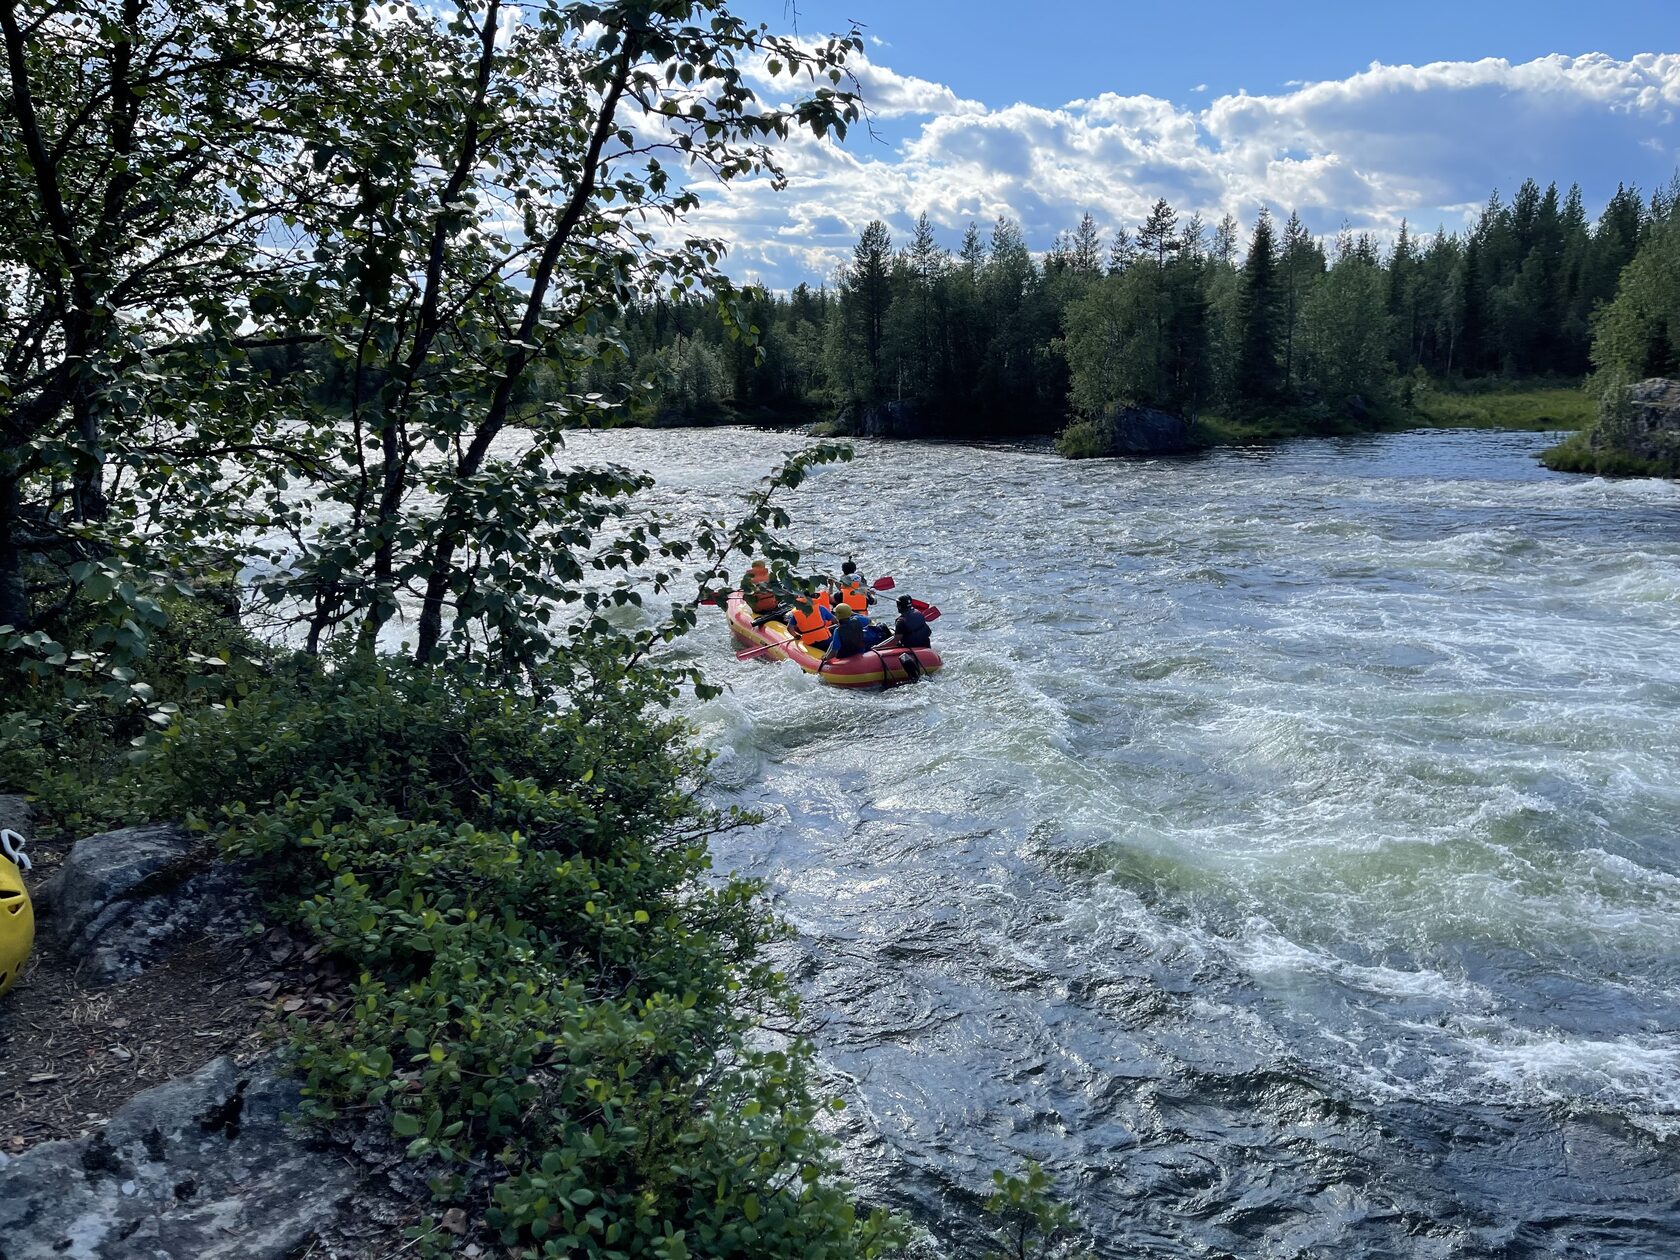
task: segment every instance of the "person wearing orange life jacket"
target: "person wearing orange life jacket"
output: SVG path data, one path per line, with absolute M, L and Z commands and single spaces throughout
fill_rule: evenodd
M 837 593 L 840 599 L 858 613 L 866 613 L 870 605 L 875 602 L 874 597 L 861 575 L 855 562 L 848 558 L 842 565 L 842 573 Z
M 771 573 L 766 563 L 760 559 L 752 562 L 743 580 L 741 590 L 752 610 L 758 614 L 773 613 L 783 605 L 781 599 L 771 587 Z
M 786 619 L 787 624 L 795 639 L 809 647 L 816 648 L 826 647 L 833 633 L 835 617 L 828 606 L 825 598 L 800 597 L 793 604 Z

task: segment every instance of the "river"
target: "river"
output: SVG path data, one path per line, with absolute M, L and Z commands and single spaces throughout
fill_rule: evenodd
M 821 469 L 790 501 L 798 540 L 835 565 L 845 554 L 945 610 L 934 629 L 948 669 L 917 687 L 859 695 L 823 687 L 787 665 L 735 662 L 719 618 L 684 643 L 728 690 L 690 712 L 717 761 L 718 797 L 765 812 L 766 824 L 719 840 L 717 864 L 763 879 L 798 937 L 785 951 L 829 1078 L 849 1102 L 842 1129 L 852 1169 L 871 1194 L 915 1213 L 955 1250 L 967 1246 L 991 1168 L 1041 1160 L 1108 1256 L 1674 1257 L 1680 1240 L 1680 488 L 1552 475 L 1533 460 L 1550 436 L 1461 431 L 1296 442 L 1175 461 L 1065 463 L 1045 447 L 858 443 L 856 461 Z M 652 469 L 669 506 L 722 507 L 799 439 L 732 430 L 581 434 L 573 454 Z

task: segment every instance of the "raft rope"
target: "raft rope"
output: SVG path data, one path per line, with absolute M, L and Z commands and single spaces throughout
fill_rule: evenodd
M 26 839 L 18 832 L 8 829 L 0 829 L 0 851 L 22 871 L 32 870 L 32 862 L 24 850 Z

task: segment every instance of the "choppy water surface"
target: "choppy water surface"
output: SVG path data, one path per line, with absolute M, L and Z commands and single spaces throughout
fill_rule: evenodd
M 807 542 L 858 560 L 946 610 L 935 631 L 950 668 L 923 686 L 864 696 L 825 689 L 790 667 L 734 663 L 720 624 L 684 648 L 712 660 L 728 694 L 693 710 L 728 798 L 766 811 L 769 823 L 719 843 L 718 864 L 761 877 L 800 936 L 786 960 L 807 1000 L 822 1058 L 850 1099 L 846 1134 L 855 1168 L 876 1192 L 923 1215 L 959 1248 L 990 1169 L 1030 1155 L 1053 1169 L 1109 1256 L 1675 1256 L 1680 1250 L 1680 497 L 1674 485 L 1555 477 L 1534 464 L 1543 434 L 1419 433 L 1221 453 L 1188 462 L 1067 464 L 1043 448 L 859 444 L 857 461 L 820 471 L 791 502 Z M 744 488 L 797 438 L 727 431 L 585 435 L 575 452 L 655 469 L 668 499 L 712 507 Z

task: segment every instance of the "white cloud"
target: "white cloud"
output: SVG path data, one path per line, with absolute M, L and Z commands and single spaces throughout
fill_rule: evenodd
M 961 98 L 949 87 L 915 76 L 902 74 L 873 62 L 866 53 L 854 52 L 848 59 L 846 68 L 856 80 L 856 87 L 870 112 L 880 119 L 951 114 L 981 114 L 987 111 L 982 103 Z M 770 76 L 764 57 L 755 64 L 744 67 L 745 74 L 757 85 L 773 94 L 785 94 L 796 81 L 785 76 Z
M 1426 231 L 1440 221 L 1457 228 L 1495 185 L 1510 193 L 1524 177 L 1582 183 L 1591 208 L 1624 179 L 1649 184 L 1667 180 L 1680 147 L 1680 54 L 1644 54 L 1625 60 L 1593 54 L 1546 57 L 1517 65 L 1500 59 L 1369 68 L 1345 79 L 1307 84 L 1271 95 L 1228 94 L 1187 109 L 1157 98 L 1107 93 L 1052 109 L 1019 103 L 996 109 L 958 97 L 950 88 L 858 58 L 855 69 L 876 117 L 911 120 L 912 132 L 896 147 L 860 139 L 847 148 L 803 136 L 784 152 L 790 188 L 778 195 L 762 180 L 707 191 L 694 227 L 732 242 L 731 272 L 782 286 L 827 275 L 871 218 L 884 218 L 898 235 L 923 211 L 952 240 L 971 219 L 984 226 L 1001 213 L 1018 218 L 1039 249 L 1087 210 L 1108 228 L 1137 222 L 1158 196 L 1212 219 L 1228 211 L 1249 222 L 1261 204 L 1299 210 L 1314 230 L 1333 231 L 1345 218 L 1356 228 L 1390 233 L 1404 216 Z

